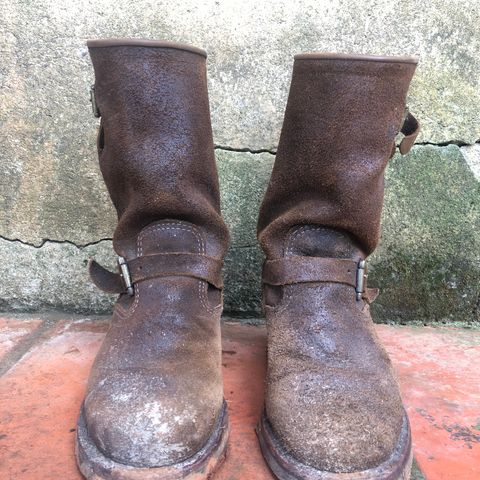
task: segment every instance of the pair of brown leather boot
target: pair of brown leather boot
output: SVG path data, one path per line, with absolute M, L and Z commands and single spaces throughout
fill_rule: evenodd
M 93 366 L 77 429 L 77 457 L 81 472 L 89 479 L 144 480 L 208 479 L 225 456 L 228 433 L 228 415 L 222 392 L 220 318 L 222 307 L 222 263 L 230 237 L 221 215 L 206 80 L 206 54 L 202 50 L 182 44 L 136 40 L 97 40 L 88 43 L 96 78 L 92 98 L 95 114 L 102 118 L 97 142 L 101 170 L 119 218 L 113 241 L 119 260 L 119 274 L 111 273 L 92 261 L 89 268 L 94 283 L 105 291 L 119 294 L 110 328 Z M 405 98 L 417 59 L 321 54 L 297 55 L 275 167 L 259 215 L 258 236 L 266 257 L 263 274 L 264 300 L 268 329 L 268 371 L 265 410 L 258 428 L 261 449 L 274 474 L 281 480 L 407 480 L 411 462 L 411 442 L 409 425 L 389 361 L 375 334 L 368 306 L 376 294 L 365 286 L 365 259 L 377 246 L 383 197 L 383 171 L 395 148 L 396 133 L 405 133 L 400 149 L 404 154 L 412 144 L 419 124 L 405 110 Z

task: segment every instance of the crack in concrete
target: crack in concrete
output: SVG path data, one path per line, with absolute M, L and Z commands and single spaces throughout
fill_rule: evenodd
M 105 241 L 112 241 L 112 238 L 104 238 L 83 244 L 78 244 L 72 241 L 68 240 L 64 240 L 44 239 L 38 244 L 33 243 L 29 242 L 16 238 L 10 238 L 0 235 L 0 240 L 12 243 L 19 243 L 23 245 L 37 249 L 44 247 L 47 243 L 60 244 L 67 244 L 75 247 L 81 249 L 98 244 Z
M 59 244 L 65 244 L 73 246 L 79 249 L 83 249 L 87 247 L 96 245 L 102 242 L 110 242 L 114 239 L 110 238 L 103 238 L 88 243 L 82 244 L 78 244 L 70 240 L 64 240 L 42 239 L 42 242 L 39 244 L 29 242 L 16 238 L 10 238 L 0 235 L 0 240 L 12 243 L 19 243 L 26 246 L 37 249 L 41 249 L 43 247 L 48 243 Z M 259 246 L 255 244 L 250 245 L 230 245 L 230 250 L 241 249 L 253 249 Z
M 268 153 L 272 155 L 276 155 L 277 150 L 273 149 L 259 148 L 261 149 L 254 149 L 247 147 L 234 147 L 223 145 L 215 145 L 215 150 L 219 150 L 232 152 L 243 153 L 259 154 L 264 153 Z M 414 146 L 427 146 L 446 147 L 450 145 L 454 145 L 460 147 L 465 147 L 480 144 L 480 139 L 473 143 L 468 143 L 464 141 L 460 140 L 451 140 L 443 142 L 438 142 L 438 143 L 426 141 L 422 142 L 416 142 Z
M 413 145 L 416 146 L 429 146 L 442 147 L 446 147 L 452 145 L 460 147 L 462 147 L 474 145 L 479 142 L 477 142 L 473 143 L 473 144 L 465 142 L 461 140 L 453 140 L 451 141 L 441 142 L 437 143 L 425 141 L 423 142 L 417 142 Z

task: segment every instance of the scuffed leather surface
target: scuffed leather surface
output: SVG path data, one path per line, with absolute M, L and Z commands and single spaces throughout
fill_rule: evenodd
M 380 216 L 383 203 L 384 171 L 403 120 L 407 89 L 415 69 L 415 63 L 389 63 L 347 60 L 297 59 L 294 64 L 292 80 L 277 155 L 270 182 L 259 214 L 258 233 L 260 244 L 270 259 L 281 255 L 282 242 L 291 226 L 307 224 L 321 225 L 343 230 L 355 236 L 366 256 L 373 251 L 378 241 L 380 229 Z
M 134 299 L 123 294 L 115 307 L 109 330 L 91 371 L 85 402 L 86 421 L 90 436 L 105 455 L 121 463 L 136 466 L 160 466 L 182 461 L 197 452 L 208 440 L 222 406 L 223 396 L 221 373 L 220 317 L 222 304 L 209 302 L 207 283 L 188 277 L 164 277 L 136 283 Z M 206 244 L 195 227 L 183 222 L 164 221 L 152 224 L 141 232 L 138 242 L 138 254 L 148 255 L 158 250 L 159 243 L 163 245 L 162 251 L 179 250 L 201 253 Z
M 259 239 L 268 259 L 292 256 L 347 258 L 358 262 L 372 252 L 378 242 L 383 195 L 383 173 L 403 118 L 406 92 L 415 68 L 415 64 L 309 59 L 296 60 L 280 144 L 271 179 L 261 208 L 258 227 Z M 388 459 L 399 441 L 404 411 L 389 359 L 375 333 L 366 301 L 356 301 L 354 288 L 345 284 L 312 282 L 275 287 L 264 285 L 264 300 L 268 331 L 268 363 L 266 397 L 266 415 L 274 432 L 287 451 L 299 461 L 322 471 L 337 472 L 354 472 L 376 467 Z
M 265 306 L 268 332 L 268 365 L 266 399 L 266 412 L 273 429 L 284 446 L 299 461 L 323 471 L 352 472 L 376 467 L 391 455 L 399 439 L 403 418 L 403 408 L 397 385 L 392 373 L 390 362 L 375 333 L 368 307 L 364 301 L 357 302 L 353 287 L 336 283 L 309 283 L 284 286 L 282 300 L 274 307 Z M 312 255 L 318 252 L 311 247 L 317 242 L 327 248 L 330 242 L 335 242 L 337 253 L 343 243 L 344 256 L 354 259 L 361 256 L 360 250 L 355 248 L 348 237 L 312 227 L 300 227 L 292 231 L 285 252 L 287 256 L 305 253 Z
M 114 237 L 114 247 L 118 254 L 128 258 L 135 253 L 136 237 L 143 227 L 159 219 L 172 218 L 187 221 L 201 227 L 207 236 L 206 253 L 210 256 L 223 256 L 227 247 L 228 234 L 220 213 L 218 177 L 215 163 L 206 80 L 206 59 L 201 55 L 177 49 L 118 46 L 89 49 L 95 72 L 96 101 L 102 116 L 103 136 L 99 152 L 100 167 L 110 195 L 118 213 L 118 223 Z
M 228 246 L 228 232 L 220 215 L 218 183 L 213 151 L 206 84 L 205 58 L 195 53 L 173 49 L 117 46 L 90 48 L 96 76 L 96 98 L 101 112 L 103 129 L 99 136 L 99 154 L 101 170 L 119 218 L 114 237 L 114 250 L 127 259 L 162 253 L 186 253 L 205 254 L 221 260 Z M 223 396 L 221 373 L 221 339 L 220 334 L 221 292 L 204 281 L 185 276 L 164 276 L 138 282 L 134 287 L 135 296 L 121 295 L 115 305 L 110 328 L 93 365 L 85 399 L 85 416 L 89 436 L 106 456 L 123 464 L 141 467 L 165 466 L 180 462 L 200 451 L 211 435 L 222 408 Z

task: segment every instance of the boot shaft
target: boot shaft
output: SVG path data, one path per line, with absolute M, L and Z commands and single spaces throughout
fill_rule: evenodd
M 206 74 L 206 54 L 201 50 L 181 44 L 132 40 L 96 40 L 88 43 L 95 74 L 95 102 L 101 116 L 101 124 L 98 141 L 100 167 L 110 195 L 118 214 L 118 224 L 114 236 L 114 247 L 118 254 L 127 257 L 133 256 L 138 233 L 146 226 L 153 222 L 166 219 L 190 222 L 201 228 L 207 236 L 207 254 L 222 257 L 227 247 L 228 234 L 220 213 L 219 190 L 209 109 Z
M 409 57 L 392 58 L 320 54 L 303 54 L 295 57 L 291 86 L 276 159 L 271 178 L 260 212 L 258 227 L 259 240 L 268 257 L 275 258 L 283 255 L 283 243 L 290 229 L 296 225 L 311 225 L 330 228 L 346 233 L 359 248 L 364 256 L 370 254 L 378 243 L 381 211 L 383 202 L 383 174 L 405 115 L 405 100 L 409 84 L 414 72 L 417 60 Z M 310 251 L 306 254 L 323 256 L 321 252 Z

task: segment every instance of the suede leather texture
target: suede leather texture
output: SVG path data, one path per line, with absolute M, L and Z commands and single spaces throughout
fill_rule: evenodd
M 209 256 L 223 257 L 228 245 L 228 232 L 220 214 L 219 186 L 214 154 L 206 78 L 206 59 L 201 55 L 173 48 L 118 46 L 89 48 L 95 72 L 96 101 L 101 114 L 102 124 L 98 142 L 100 166 L 107 187 L 118 214 L 118 223 L 114 237 L 114 249 L 121 255 L 128 258 L 135 254 L 136 237 L 142 228 L 159 219 L 179 219 L 201 227 L 207 237 L 206 252 Z
M 228 231 L 220 215 L 218 182 L 210 121 L 204 56 L 192 52 L 171 48 L 132 46 L 90 47 L 96 77 L 95 90 L 102 121 L 99 137 L 99 158 L 101 170 L 118 215 L 118 225 L 114 234 L 114 249 L 127 260 L 162 253 L 189 253 L 207 255 L 222 260 L 228 245 Z M 115 305 L 111 325 L 91 371 L 84 406 L 88 434 L 100 451 L 117 462 L 135 467 L 155 467 L 176 464 L 194 455 L 205 445 L 212 434 L 223 404 L 220 319 L 222 307 L 222 292 L 204 281 L 184 275 L 150 278 L 134 284 L 134 297 L 122 294 Z
M 385 168 L 403 119 L 406 93 L 415 68 L 415 63 L 307 58 L 295 60 L 293 75 L 277 157 L 259 216 L 258 237 L 268 259 L 292 256 L 363 259 L 375 249 L 379 238 Z M 364 300 L 356 301 L 354 288 L 348 285 L 330 282 L 311 282 L 276 287 L 264 285 L 264 303 L 268 332 L 268 363 L 265 408 L 268 421 L 281 444 L 298 461 L 324 472 L 351 473 L 377 467 L 389 459 L 398 444 L 404 415 L 404 409 L 388 357 L 375 334 L 368 306 Z
M 404 116 L 406 93 L 416 65 L 412 63 L 303 58 L 295 60 L 289 95 L 275 163 L 259 216 L 258 235 L 261 246 L 269 258 L 276 258 L 282 255 L 283 241 L 292 225 L 320 225 L 343 230 L 353 235 L 366 255 L 371 254 L 378 242 L 380 230 L 380 217 L 383 204 L 384 172 Z

